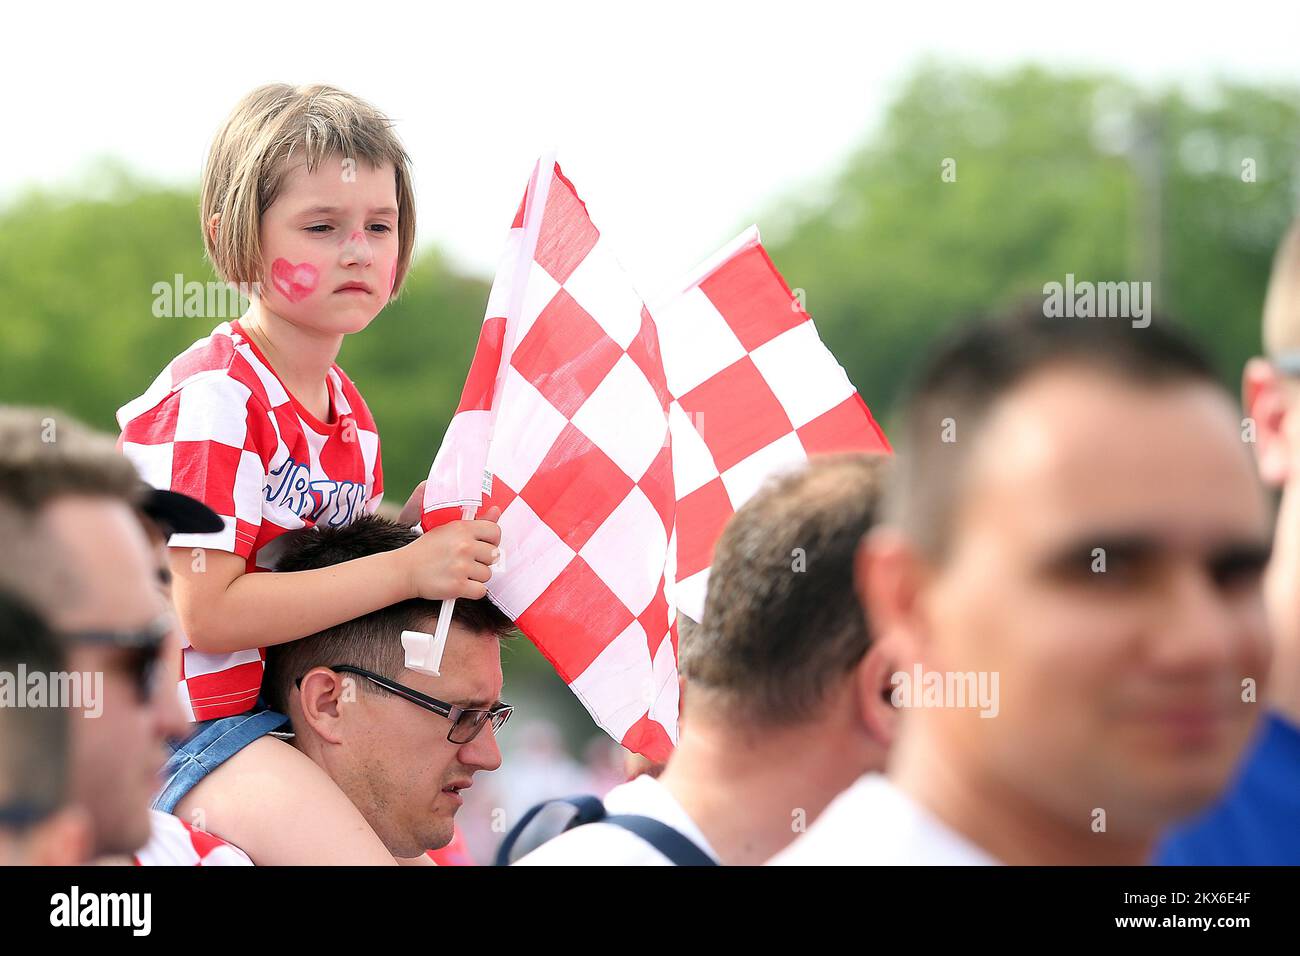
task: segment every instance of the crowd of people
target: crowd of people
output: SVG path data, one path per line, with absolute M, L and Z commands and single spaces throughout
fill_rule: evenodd
M 629 761 L 629 779 L 600 798 L 581 794 L 500 816 L 501 862 L 524 865 L 1119 864 L 1300 864 L 1300 223 L 1279 250 L 1263 316 L 1264 353 L 1244 368 L 1241 405 L 1168 316 L 1139 327 L 1116 319 L 1050 317 L 1040 305 L 960 326 L 934 347 L 899 403 L 893 455 L 823 455 L 775 475 L 728 521 L 716 545 L 702 619 L 679 618 L 680 738 L 666 765 Z M 429 864 L 456 839 L 456 818 L 477 775 L 502 765 L 498 739 L 514 709 L 504 699 L 501 653 L 515 626 L 486 596 L 501 542 L 494 512 L 418 533 L 421 489 L 386 514 L 379 434 L 361 394 L 334 361 L 344 337 L 363 331 L 402 285 L 415 232 L 409 163 L 386 118 L 361 100 L 328 87 L 255 89 L 220 129 L 203 175 L 202 222 L 209 256 L 223 280 L 259 286 L 248 313 L 194 344 L 118 412 L 119 436 L 98 434 L 56 409 L 0 408 L 0 861 L 9 864 Z M 456 599 L 438 672 L 406 667 L 401 635 L 435 633 L 445 599 Z

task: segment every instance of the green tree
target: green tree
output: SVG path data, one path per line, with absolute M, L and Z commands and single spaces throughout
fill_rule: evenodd
M 1196 96 L 1176 89 L 1152 94 L 1110 75 L 1053 73 L 1034 66 L 999 74 L 927 64 L 916 71 L 890 106 L 881 124 L 819 196 L 791 204 L 781 217 L 790 224 L 773 235 L 769 250 L 792 286 L 803 287 L 820 332 L 874 410 L 887 413 L 907 372 L 927 343 L 951 323 L 1042 294 L 1043 285 L 1072 273 L 1079 279 L 1152 281 L 1156 288 L 1156 308 L 1186 323 L 1214 354 L 1226 379 L 1235 380 L 1245 359 L 1258 350 L 1258 322 L 1272 250 L 1295 209 L 1296 146 L 1300 139 L 1300 104 L 1295 91 L 1222 84 Z

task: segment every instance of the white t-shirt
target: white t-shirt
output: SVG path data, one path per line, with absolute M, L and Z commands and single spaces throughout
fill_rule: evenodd
M 671 861 L 640 837 L 615 824 L 593 823 L 577 827 L 554 838 L 517 861 L 514 865 L 540 865 L 545 866 L 584 865 L 672 865 Z M 653 777 L 642 775 L 611 790 L 603 800 L 609 815 L 632 814 L 653 818 L 673 828 L 715 860 L 717 856 L 698 827 L 667 789 Z
M 805 833 L 769 861 L 767 865 L 997 865 L 999 861 L 938 819 L 881 774 L 872 773 L 861 777 L 833 801 Z

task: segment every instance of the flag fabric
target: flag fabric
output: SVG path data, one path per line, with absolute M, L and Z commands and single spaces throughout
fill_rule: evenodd
M 714 546 L 727 519 L 773 474 L 797 465 L 815 453 L 890 451 L 888 441 L 841 366 L 821 341 L 811 317 L 786 284 L 762 246 L 757 228 L 752 226 L 700 267 L 678 292 L 652 304 L 671 401 L 669 408 L 674 483 L 677 500 L 675 567 L 677 577 L 676 604 L 687 616 L 700 621 Z
M 667 413 L 670 400 L 655 325 L 560 166 L 546 158 L 538 164 L 512 228 L 489 298 L 485 319 L 460 404 L 432 467 L 424 496 L 423 529 L 460 516 L 464 507 L 501 508 L 502 556 L 487 587 L 489 596 L 540 650 L 602 728 L 623 745 L 654 760 L 665 760 L 676 742 L 678 697 L 672 537 L 676 503 Z
M 817 332 L 810 316 L 774 267 L 753 226 L 699 268 L 679 290 L 647 311 L 560 167 L 544 157 L 534 172 L 497 269 L 477 349 L 456 414 L 430 471 L 424 499 L 423 528 L 499 505 L 503 555 L 488 585 L 488 595 L 540 649 L 602 728 L 628 748 L 658 762 L 666 759 L 677 738 L 677 608 L 700 620 L 713 549 L 726 521 L 770 476 L 824 452 L 891 450 L 882 430 Z

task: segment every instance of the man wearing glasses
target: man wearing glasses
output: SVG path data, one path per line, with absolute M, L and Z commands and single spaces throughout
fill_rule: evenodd
M 293 745 L 328 773 L 399 862 L 427 865 L 426 851 L 444 847 L 453 836 L 453 819 L 477 772 L 495 770 L 502 761 L 495 737 L 512 712 L 501 699 L 500 640 L 513 631 L 513 623 L 487 600 L 457 600 L 438 677 L 405 669 L 402 631 L 434 632 L 440 603 L 414 599 L 385 608 L 315 635 L 269 648 L 263 690 L 269 706 L 290 717 Z M 276 573 L 322 568 L 404 546 L 416 536 L 412 530 L 377 516 L 366 516 L 340 528 L 318 527 L 289 536 Z M 262 772 L 260 751 L 270 742 L 263 738 L 245 747 L 213 772 L 223 778 L 219 797 L 244 813 L 256 813 L 258 807 L 293 805 L 292 795 L 275 792 L 278 781 Z M 175 806 L 182 817 L 212 804 L 198 780 Z
M 1264 309 L 1263 336 L 1267 357 L 1249 360 L 1242 379 L 1247 432 L 1263 482 L 1279 493 L 1273 552 L 1264 581 L 1265 601 L 1275 644 L 1265 714 L 1236 781 L 1221 801 L 1188 825 L 1175 830 L 1162 844 L 1156 862 L 1173 865 L 1300 865 L 1300 676 L 1300 221 L 1294 223 L 1276 255 Z

